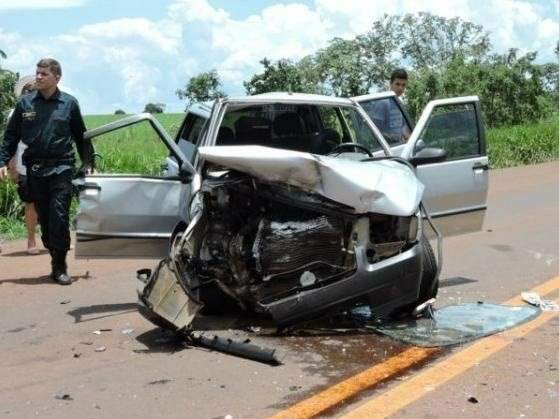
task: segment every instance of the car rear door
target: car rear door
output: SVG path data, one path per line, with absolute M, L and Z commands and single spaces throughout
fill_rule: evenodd
M 168 243 L 174 228 L 180 221 L 187 219 L 187 204 L 190 193 L 190 183 L 196 174 L 192 165 L 154 117 L 148 114 L 141 114 L 112 123 L 87 132 L 86 136 L 92 138 L 144 121 L 149 122 L 165 146 L 180 165 L 180 173 L 175 176 L 170 176 L 163 173 L 147 174 L 96 173 L 74 181 L 79 192 L 79 211 L 76 218 L 76 244 L 75 253 L 77 258 L 158 258 L 167 254 Z M 125 136 L 114 143 L 114 147 L 119 147 L 119 141 L 125 141 Z M 147 158 L 139 154 L 138 158 Z
M 485 134 L 478 97 L 472 96 L 437 100 L 429 102 L 407 140 L 401 144 L 393 144 L 391 149 L 394 154 L 410 160 L 424 148 L 443 148 L 447 154 L 444 161 L 435 163 L 418 164 L 416 168 L 417 176 L 425 186 L 424 204 L 444 236 L 456 235 L 481 230 L 487 207 L 488 175 L 489 167 Z M 364 98 L 356 98 L 367 113 L 366 101 L 380 100 L 378 98 Z M 405 118 L 404 110 L 401 118 Z

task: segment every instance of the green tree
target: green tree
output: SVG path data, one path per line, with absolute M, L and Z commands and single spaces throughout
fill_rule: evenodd
M 3 132 L 6 121 L 6 112 L 15 106 L 16 100 L 14 93 L 14 87 L 18 78 L 17 74 L 9 70 L 3 68 L 0 61 L 0 133 Z M 0 49 L 0 58 L 4 59 L 8 58 L 4 51 Z
M 557 62 L 552 62 L 544 64 L 541 67 L 543 84 L 546 91 L 549 95 L 555 109 L 559 108 L 559 41 L 558 41 L 554 50 Z
M 517 50 L 512 49 L 506 54 L 489 56 L 480 63 L 468 61 L 461 55 L 456 55 L 447 65 L 441 65 L 435 69 L 427 68 L 420 69 L 413 73 L 411 83 L 406 93 L 409 112 L 417 118 L 428 101 L 437 98 L 470 95 L 479 95 L 486 123 L 491 126 L 497 126 L 515 124 L 530 121 L 534 121 L 545 116 L 549 112 L 549 108 L 546 104 L 546 93 L 543 85 L 541 67 L 534 63 L 536 57 L 536 53 L 529 53 L 519 57 Z
M 207 72 L 203 72 L 191 78 L 186 85 L 184 89 L 179 89 L 175 92 L 180 99 L 188 99 L 188 105 L 194 102 L 212 101 L 218 98 L 225 97 L 225 94 L 222 90 L 222 84 L 216 70 L 212 70 Z
M 147 104 L 146 104 L 143 112 L 153 113 L 152 114 L 162 113 L 164 112 L 165 104 L 157 103 L 149 103 Z
M 126 113 L 125 111 L 121 109 L 116 109 L 118 110 L 115 110 L 114 114 L 117 115 L 125 115 Z
M 366 65 L 359 42 L 355 39 L 349 40 L 338 38 L 334 38 L 327 47 L 319 51 L 316 55 L 317 70 L 322 83 L 324 84 L 327 91 L 337 96 L 356 96 L 367 92 L 371 86 L 371 83 L 367 76 L 367 72 Z
M 264 57 L 260 62 L 264 68 L 263 72 L 252 76 L 251 80 L 243 82 L 247 95 L 253 95 L 276 91 L 283 91 L 307 93 L 317 93 L 317 79 L 314 64 L 311 57 L 307 57 L 296 63 L 287 59 L 281 59 L 274 63 Z
M 468 62 L 473 61 L 478 62 L 487 56 L 491 48 L 488 32 L 484 30 L 482 26 L 470 22 L 464 21 L 458 17 L 452 18 L 447 18 L 430 14 L 430 13 L 421 12 L 417 14 L 407 14 L 399 18 L 394 27 L 401 40 L 400 49 L 403 58 L 414 68 L 434 68 L 448 63 L 457 57 L 461 57 Z

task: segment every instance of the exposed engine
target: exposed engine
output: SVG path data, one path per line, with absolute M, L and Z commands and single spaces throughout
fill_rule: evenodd
M 347 212 L 338 205 L 323 201 L 317 202 L 317 197 L 294 188 L 273 186 L 259 183 L 249 176 L 233 171 L 212 172 L 206 177 L 200 191 L 203 204 L 202 214 L 190 234 L 175 245 L 175 259 L 188 288 L 198 292 L 203 303 L 208 291 L 218 289 L 233 299 L 244 309 L 258 310 L 260 301 L 273 301 L 303 290 L 322 286 L 355 272 L 356 264 L 352 241 L 356 216 Z M 371 236 L 382 243 L 372 243 L 367 253 L 371 261 L 395 254 L 406 244 L 405 238 L 394 238 L 395 230 L 393 223 L 399 218 L 384 216 L 378 223 L 378 230 L 371 229 Z

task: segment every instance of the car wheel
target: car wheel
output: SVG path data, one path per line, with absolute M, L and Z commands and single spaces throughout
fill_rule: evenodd
M 423 268 L 422 277 L 419 295 L 418 303 L 424 302 L 432 298 L 435 298 L 438 292 L 439 284 L 439 279 L 437 275 L 437 263 L 433 248 L 426 237 L 422 236 L 420 241 L 423 252 Z
M 437 261 L 432 247 L 427 238 L 423 235 L 420 239 L 420 244 L 422 248 L 422 268 L 421 281 L 418 299 L 413 302 L 397 308 L 390 313 L 389 317 L 393 319 L 400 319 L 412 315 L 417 306 L 425 302 L 430 299 L 435 298 L 438 292 L 439 284 L 439 279 L 437 273 Z

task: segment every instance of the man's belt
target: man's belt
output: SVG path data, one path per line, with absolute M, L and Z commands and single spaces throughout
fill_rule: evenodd
M 63 158 L 31 158 L 29 159 L 24 159 L 25 166 L 29 168 L 33 171 L 37 171 L 43 168 L 49 168 L 58 166 L 63 165 L 68 165 L 73 166 L 73 159 Z

